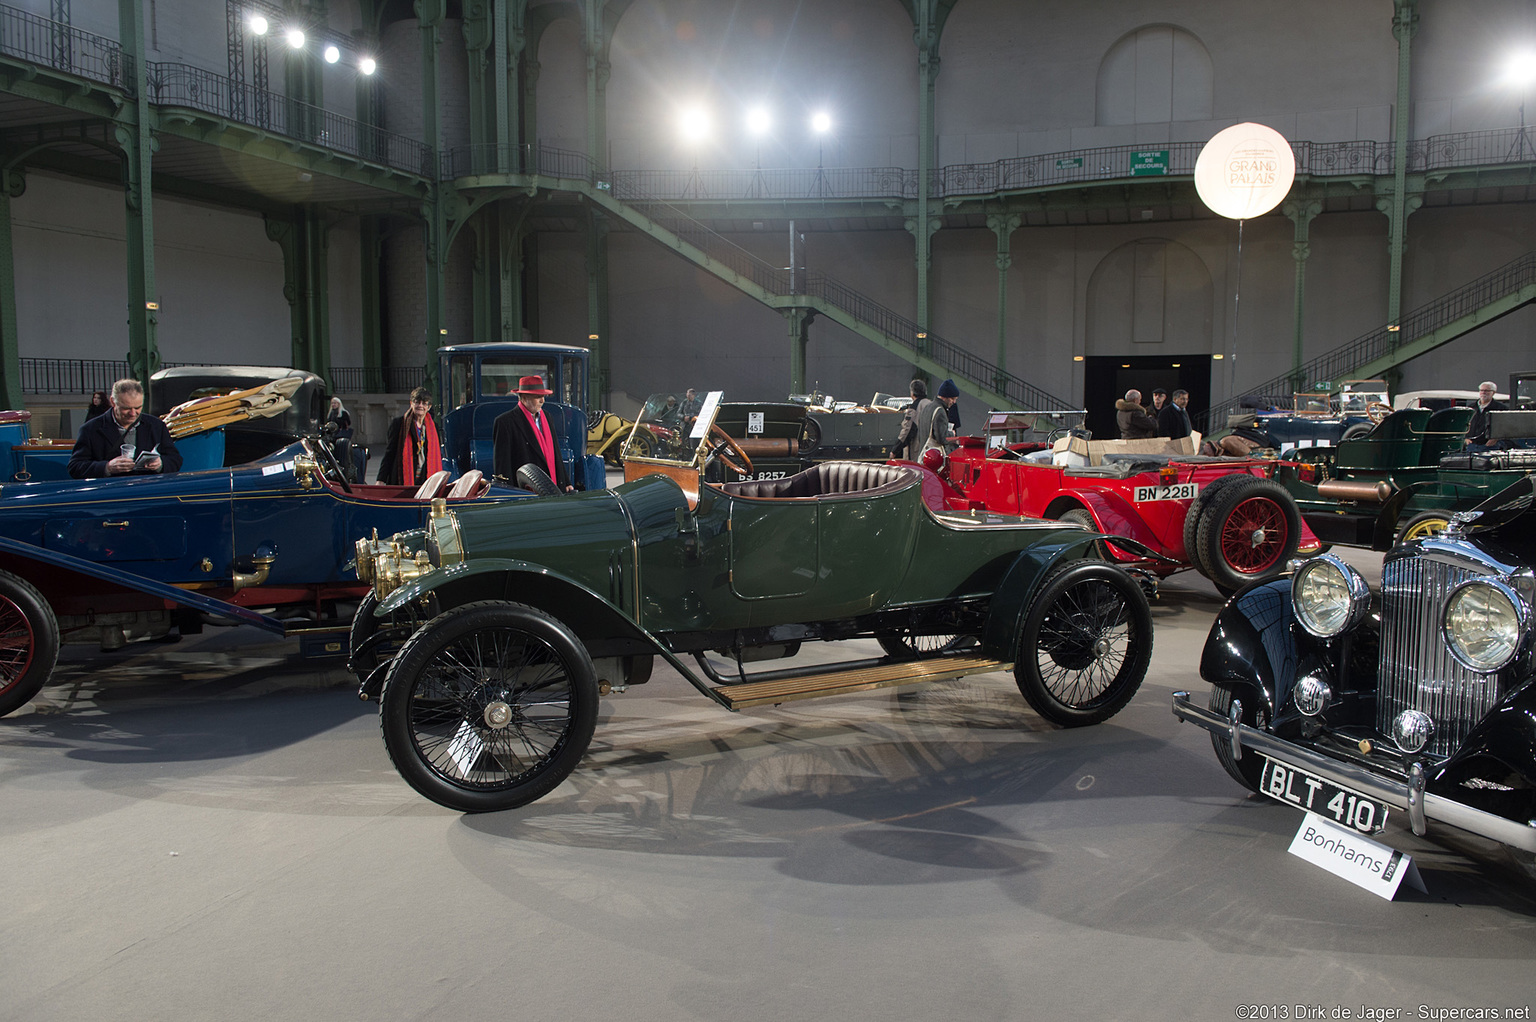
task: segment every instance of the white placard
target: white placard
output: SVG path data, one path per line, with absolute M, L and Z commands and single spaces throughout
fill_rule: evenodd
M 1427 890 L 1410 855 L 1382 844 L 1312 813 L 1307 813 L 1288 850 L 1293 854 L 1387 900 L 1392 900 L 1403 881 L 1422 892 Z
M 748 434 L 762 434 L 765 429 L 765 414 L 762 412 L 748 412 L 747 429 Z

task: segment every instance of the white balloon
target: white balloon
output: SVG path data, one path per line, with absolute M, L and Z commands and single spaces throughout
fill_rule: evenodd
M 1227 218 L 1244 219 L 1261 215 L 1275 208 L 1287 195 L 1295 178 L 1295 158 L 1289 143 L 1278 131 L 1261 124 L 1246 122 L 1225 129 L 1213 136 L 1202 149 L 1195 166 L 1195 184 L 1199 196 L 1212 211 Z

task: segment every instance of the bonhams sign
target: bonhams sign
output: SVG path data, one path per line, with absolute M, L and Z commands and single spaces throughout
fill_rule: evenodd
M 1290 144 L 1274 129 L 1255 123 L 1241 123 L 1218 132 L 1204 147 L 1196 161 L 1195 184 L 1199 195 L 1208 207 L 1221 216 L 1236 219 L 1252 218 L 1268 212 L 1284 199 L 1294 181 L 1295 163 Z

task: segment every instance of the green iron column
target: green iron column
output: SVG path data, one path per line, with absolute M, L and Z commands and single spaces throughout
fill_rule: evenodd
M 429 194 L 423 205 L 425 262 L 426 266 L 425 323 L 422 354 L 427 388 L 435 393 L 437 365 L 436 349 L 443 341 L 444 324 L 443 305 L 448 238 L 443 183 L 434 180 L 429 183 Z M 421 38 L 422 116 L 423 138 L 431 149 L 434 166 L 441 149 L 440 126 L 441 118 L 440 99 L 437 81 L 437 49 L 439 41 L 439 26 L 444 17 L 444 0 L 414 0 Z
M 1407 192 L 1408 146 L 1410 127 L 1411 81 L 1411 40 L 1418 23 L 1417 0 L 1394 0 L 1393 33 L 1398 43 L 1397 88 L 1394 131 L 1394 187 L 1388 211 L 1390 239 L 1389 244 L 1388 323 L 1395 326 L 1399 321 L 1402 309 L 1401 283 L 1407 218 L 1411 212 Z
M 587 206 L 587 267 L 588 343 L 591 353 L 588 407 L 604 407 L 609 389 L 611 365 L 611 340 L 609 331 L 608 280 L 608 220 L 595 207 Z
M 495 107 L 488 100 L 487 72 L 492 62 L 495 24 L 494 13 L 483 0 L 463 4 L 462 31 L 466 48 L 469 141 L 471 145 L 471 171 L 476 174 L 487 173 L 495 168 L 492 145 L 497 141 L 497 127 L 487 114 Z M 487 336 L 476 333 L 477 340 Z
M 0 403 L 0 407 L 11 409 L 24 408 L 19 353 L 19 332 L 15 304 L 14 260 L 12 242 L 11 200 L 25 192 L 25 178 L 20 170 L 3 170 L 4 177 L 0 184 Z
M 919 355 L 927 355 L 926 332 L 930 326 L 929 285 L 931 234 L 939 228 L 939 220 L 930 218 L 931 177 L 935 159 L 935 81 L 939 68 L 939 33 L 932 0 L 918 0 L 915 38 L 918 54 L 919 89 L 918 100 L 918 171 L 915 221 L 907 227 L 915 236 L 917 283 L 916 305 L 919 334 L 915 341 Z M 919 368 L 917 376 L 927 375 Z
M 608 60 L 608 35 L 605 20 L 606 0 L 584 0 L 584 36 L 587 121 L 586 128 L 587 154 L 595 169 L 601 174 L 606 170 L 606 129 L 605 102 L 606 88 L 611 72 L 611 66 Z
M 142 3 L 138 0 L 119 0 L 120 39 L 133 98 L 118 111 L 113 136 L 124 154 L 127 251 L 129 347 L 127 353 L 130 376 L 145 382 L 160 364 L 155 335 L 158 305 L 155 282 L 152 183 L 152 160 L 155 144 L 152 134 L 154 115 L 148 103 L 145 58 L 146 53 Z
M 279 245 L 283 254 L 285 279 L 284 294 L 290 306 L 291 366 L 329 378 L 329 331 L 326 227 L 314 210 L 296 206 L 291 220 L 266 219 L 265 224 L 268 237 Z
M 1315 200 L 1290 200 L 1283 204 L 1282 211 L 1294 224 L 1293 256 L 1294 266 L 1292 390 L 1298 391 L 1306 390 L 1301 370 L 1304 358 L 1304 321 L 1306 264 L 1310 254 L 1309 237 L 1310 222 L 1322 211 L 1322 202 Z
M 789 393 L 808 393 L 807 380 L 807 352 L 809 340 L 809 327 L 816 314 L 815 309 L 805 308 L 793 308 L 783 310 L 788 329 L 790 342 L 790 376 Z
M 363 364 L 365 372 L 364 391 L 381 392 L 385 390 L 382 371 L 384 341 L 382 327 L 382 288 L 381 273 L 383 250 L 378 215 L 366 215 L 359 218 L 359 241 L 361 254 L 360 281 L 360 321 Z
M 1017 214 L 994 214 L 987 217 L 986 224 L 997 236 L 996 264 L 998 271 L 997 349 L 996 364 L 993 386 L 998 392 L 1004 392 L 1006 379 L 1007 301 L 1007 279 L 1011 261 L 1010 243 L 1011 233 L 1019 227 L 1022 218 Z

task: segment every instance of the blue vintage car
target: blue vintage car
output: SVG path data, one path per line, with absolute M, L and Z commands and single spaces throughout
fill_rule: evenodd
M 367 591 L 351 564 L 357 536 L 421 528 L 435 497 L 445 506 L 526 498 L 527 492 L 492 487 L 481 473 L 472 471 L 453 479 L 441 472 L 416 487 L 348 484 L 326 446 L 306 438 L 254 462 L 239 467 L 79 481 L 0 482 L 0 714 L 10 713 L 32 699 L 51 674 L 61 642 L 95 642 L 110 650 L 130 641 L 199 631 L 206 615 L 232 619 L 308 640 L 308 651 L 344 654 L 352 607 Z

